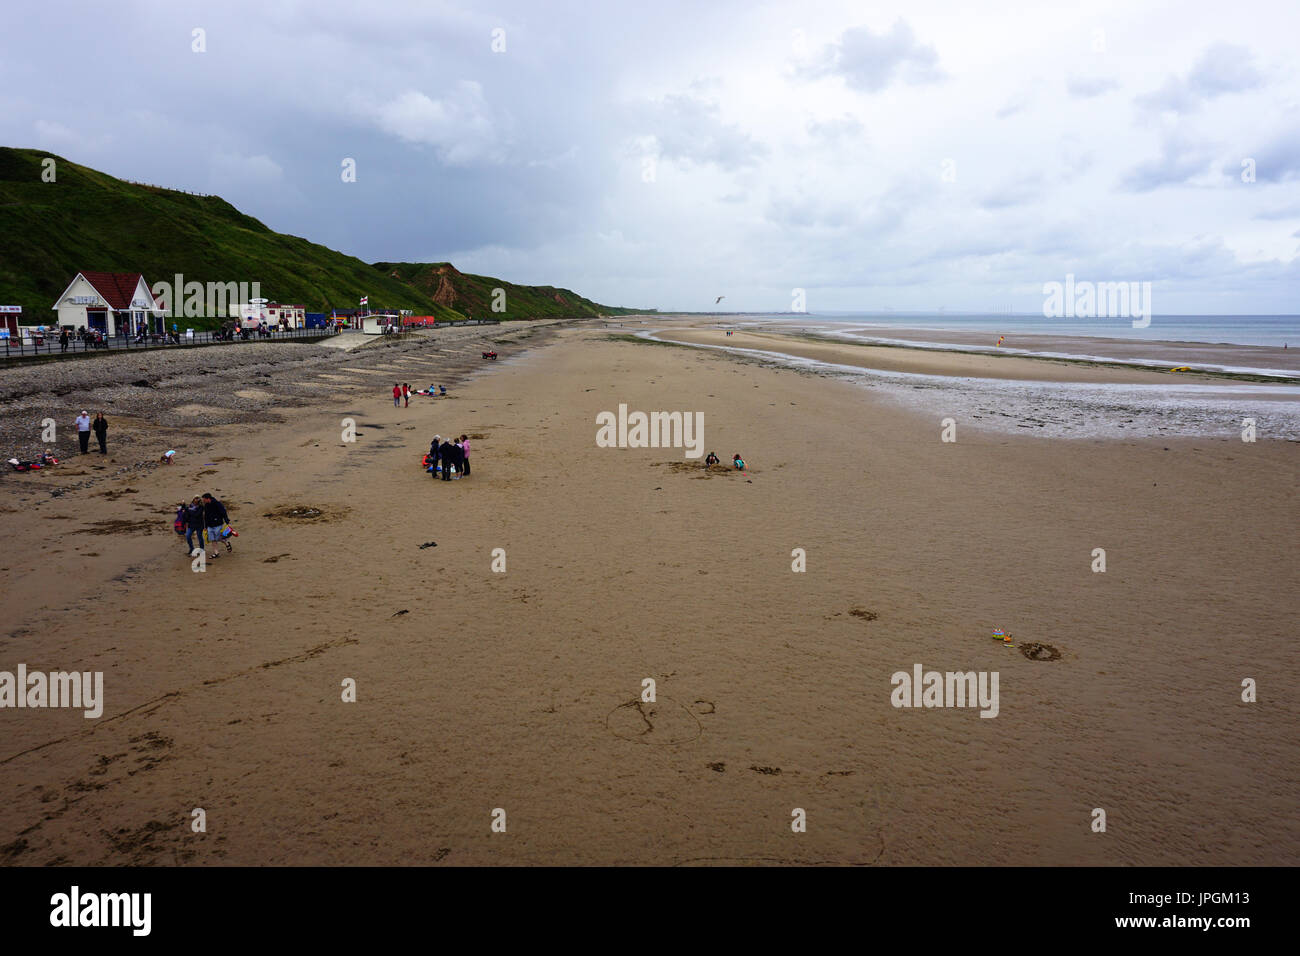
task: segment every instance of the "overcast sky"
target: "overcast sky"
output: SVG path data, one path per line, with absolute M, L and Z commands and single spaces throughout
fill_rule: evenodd
M 220 195 L 270 226 L 370 260 L 452 260 L 459 268 L 525 283 L 564 285 L 604 303 L 698 311 L 711 308 L 789 311 L 794 288 L 806 289 L 807 310 L 935 309 L 1040 311 L 1047 281 L 1152 281 L 1155 313 L 1300 313 L 1300 2 L 1067 4 L 784 2 L 441 3 L 436 0 L 55 3 L 6 10 L 0 41 L 0 143 L 47 150 L 121 177 Z M 342 182 L 343 160 L 356 160 L 356 182 Z

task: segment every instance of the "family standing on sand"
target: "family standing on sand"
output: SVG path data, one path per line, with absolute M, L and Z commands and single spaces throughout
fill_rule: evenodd
M 226 553 L 234 553 L 230 538 L 238 535 L 229 526 L 229 516 L 224 504 L 209 493 L 203 495 L 194 497 L 188 505 L 183 502 L 179 504 L 175 522 L 176 534 L 184 534 L 187 555 L 195 556 L 197 551 L 204 549 L 205 540 L 210 549 L 207 555 L 209 559 L 219 558 L 217 544 L 224 541 Z
M 100 454 L 106 454 L 106 439 L 108 428 L 107 420 L 102 413 L 97 413 L 93 423 L 87 411 L 83 410 L 75 420 L 75 425 L 77 429 L 81 454 L 87 454 L 89 450 L 89 441 L 92 431 L 98 441 Z
M 448 481 L 470 476 L 469 454 L 470 450 L 469 437 L 465 435 L 445 440 L 439 435 L 435 435 L 424 461 L 426 469 L 433 477 Z

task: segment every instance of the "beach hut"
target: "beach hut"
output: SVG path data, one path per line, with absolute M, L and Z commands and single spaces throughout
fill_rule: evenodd
M 155 300 L 148 284 L 141 273 L 79 272 L 52 307 L 57 314 L 57 325 L 98 330 L 106 335 L 129 334 L 142 326 L 159 335 L 165 331 L 165 311 Z
M 383 313 L 377 313 L 361 316 L 361 331 L 366 334 L 384 334 L 390 326 L 400 330 L 400 318 L 397 314 Z

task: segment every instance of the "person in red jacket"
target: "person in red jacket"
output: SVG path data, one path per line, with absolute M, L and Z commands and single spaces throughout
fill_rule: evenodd
M 402 395 L 402 389 L 400 384 L 395 383 L 393 390 L 394 407 L 400 407 Z
M 404 407 L 409 407 L 409 399 L 410 389 L 408 383 L 403 383 L 401 391 L 404 403 Z

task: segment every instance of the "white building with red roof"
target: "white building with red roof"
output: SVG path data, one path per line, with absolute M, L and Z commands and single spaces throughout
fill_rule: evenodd
M 59 326 L 98 329 L 106 335 L 133 334 L 142 324 L 151 332 L 160 333 L 165 331 L 165 310 L 158 305 L 141 273 L 79 272 L 53 306 Z

